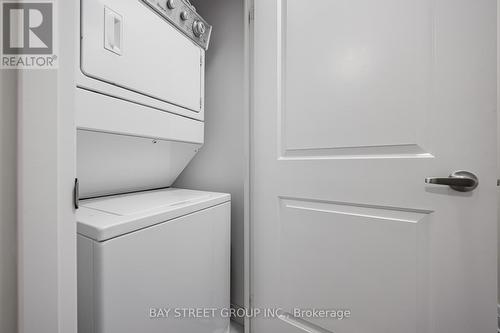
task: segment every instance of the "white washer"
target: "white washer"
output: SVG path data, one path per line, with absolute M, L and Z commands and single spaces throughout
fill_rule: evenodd
M 229 328 L 229 318 L 223 315 L 230 305 L 229 285 L 230 264 L 230 195 L 171 188 L 160 190 L 113 196 L 81 201 L 81 206 L 77 213 L 78 227 L 78 299 L 79 333 L 116 333 L 133 332 L 162 333 L 169 332 L 184 333 L 217 333 L 227 332 Z M 184 309 L 204 309 L 217 309 L 210 313 L 189 312 Z

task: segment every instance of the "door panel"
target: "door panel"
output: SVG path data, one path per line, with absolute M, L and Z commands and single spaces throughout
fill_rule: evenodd
M 288 314 L 293 314 L 295 309 L 330 309 L 334 300 L 337 309 L 349 309 L 353 314 L 353 320 L 343 319 L 334 322 L 321 318 L 312 318 L 309 322 L 334 331 L 360 332 L 364 331 L 387 332 L 391 329 L 401 332 L 416 332 L 418 320 L 427 319 L 425 312 L 420 313 L 424 300 L 420 297 L 429 293 L 426 283 L 428 240 L 427 224 L 430 212 L 415 212 L 392 210 L 379 207 L 366 207 L 298 199 L 281 199 L 280 218 L 282 240 L 281 245 L 281 260 L 282 303 Z M 393 319 L 389 324 L 381 314 L 390 314 Z
M 254 51 L 254 101 L 252 119 L 251 211 L 252 219 L 252 307 L 279 308 L 284 312 L 276 319 L 257 317 L 252 320 L 252 332 L 322 332 L 351 333 L 365 331 L 377 333 L 422 332 L 440 333 L 493 332 L 496 328 L 496 214 L 495 203 L 496 92 L 495 1 L 439 0 L 384 0 L 375 2 L 364 0 L 312 1 L 307 6 L 296 0 L 255 0 Z M 475 172 L 481 184 L 473 193 L 459 193 L 445 186 L 425 185 L 424 178 L 434 176 L 444 177 L 459 169 Z M 349 309 L 353 315 L 343 320 L 296 316 L 295 309 Z
M 278 14 L 281 23 L 277 36 L 283 41 L 278 59 L 282 68 L 282 97 L 283 147 L 285 151 L 301 149 L 303 154 L 309 154 L 311 149 L 331 149 L 324 154 L 336 156 L 339 148 L 350 148 L 351 154 L 355 154 L 362 147 L 375 147 L 370 151 L 376 154 L 383 148 L 394 154 L 421 154 L 427 152 L 422 132 L 429 106 L 429 96 L 432 85 L 431 72 L 433 49 L 432 8 L 429 0 L 420 1 L 408 0 L 386 0 L 381 3 L 368 0 L 345 0 L 341 1 L 314 1 L 314 10 L 304 10 L 302 2 L 296 1 L 284 1 Z

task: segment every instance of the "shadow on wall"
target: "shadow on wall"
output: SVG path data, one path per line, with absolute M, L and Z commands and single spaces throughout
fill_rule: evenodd
M 196 6 L 198 11 L 213 27 L 211 43 L 206 55 L 205 129 L 205 145 L 181 175 L 174 185 L 183 188 L 230 193 L 232 198 L 231 231 L 232 235 L 231 282 L 231 302 L 235 305 L 240 306 L 244 305 L 244 203 L 244 175 L 245 171 L 244 126 L 245 113 L 244 94 L 244 22 L 243 18 L 244 4 L 243 0 L 223 0 L 199 1 L 191 0 L 192 4 Z

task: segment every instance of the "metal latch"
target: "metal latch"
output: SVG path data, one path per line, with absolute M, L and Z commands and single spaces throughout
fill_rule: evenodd
M 75 178 L 74 188 L 73 195 L 74 208 L 77 209 L 79 209 L 79 199 L 80 201 L 79 194 L 79 182 L 78 178 Z

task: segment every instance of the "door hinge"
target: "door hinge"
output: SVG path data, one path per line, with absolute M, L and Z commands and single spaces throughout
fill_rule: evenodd
M 79 209 L 79 199 L 80 201 L 79 194 L 79 182 L 78 178 L 75 178 L 74 188 L 73 195 L 73 199 L 74 207 L 75 209 Z

